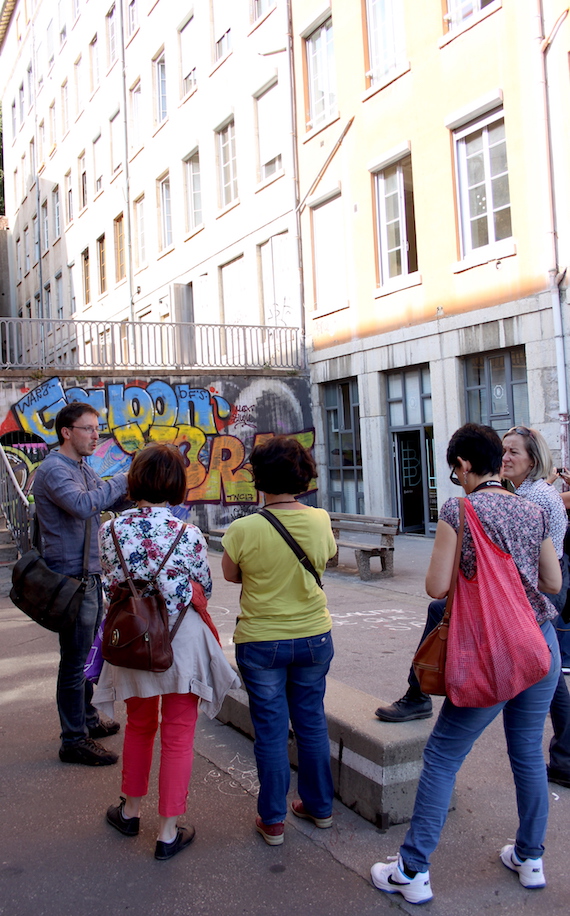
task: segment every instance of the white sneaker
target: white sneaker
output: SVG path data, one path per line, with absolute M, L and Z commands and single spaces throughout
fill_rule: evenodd
M 371 879 L 376 888 L 389 893 L 400 893 L 408 903 L 419 904 L 427 902 L 433 898 L 430 882 L 429 871 L 417 874 L 414 878 L 409 878 L 404 874 L 402 857 L 398 856 L 397 861 L 387 864 L 379 862 L 371 867 Z
M 513 871 L 518 873 L 520 882 L 523 887 L 532 889 L 545 887 L 546 884 L 543 871 L 542 858 L 528 858 L 523 861 L 519 859 L 515 851 L 514 844 L 503 846 L 500 855 L 501 860 L 506 867 Z

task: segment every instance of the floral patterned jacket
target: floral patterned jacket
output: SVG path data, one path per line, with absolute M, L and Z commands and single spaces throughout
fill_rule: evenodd
M 115 520 L 115 531 L 127 566 L 133 577 L 145 580 L 152 579 L 183 523 L 165 507 L 144 507 L 128 510 Z M 207 546 L 202 534 L 196 526 L 188 525 L 181 539 L 158 578 L 158 585 L 165 600 L 169 615 L 176 614 L 192 601 L 192 579 L 201 584 L 208 599 L 211 595 L 212 585 L 207 556 Z M 124 580 L 124 575 L 114 546 L 110 521 L 101 526 L 99 538 L 101 561 L 103 572 L 102 580 L 106 595 L 110 597 L 117 583 Z

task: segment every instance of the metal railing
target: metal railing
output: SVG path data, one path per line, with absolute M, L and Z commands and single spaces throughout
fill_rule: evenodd
M 6 520 L 7 526 L 16 544 L 21 555 L 31 548 L 31 507 L 26 496 L 19 485 L 9 460 L 4 450 L 0 444 L 0 506 Z
M 187 369 L 206 368 L 247 369 L 256 368 L 299 369 L 303 367 L 303 355 L 300 329 L 291 327 L 159 322 L 128 322 L 16 318 L 0 318 L 0 369 L 154 369 Z

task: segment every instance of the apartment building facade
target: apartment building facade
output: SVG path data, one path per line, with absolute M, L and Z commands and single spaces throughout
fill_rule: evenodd
M 311 370 L 316 437 L 324 504 L 337 511 L 401 516 L 403 531 L 427 533 L 434 528 L 440 503 L 452 493 L 444 454 L 450 434 L 465 421 L 489 423 L 502 432 L 516 424 L 534 425 L 545 434 L 557 461 L 568 461 L 566 334 L 568 327 L 565 267 L 570 256 L 568 211 L 569 97 L 568 57 L 570 34 L 569 12 L 550 0 L 433 0 L 419 5 L 411 0 L 292 0 L 301 215 L 307 334 L 312 341 Z

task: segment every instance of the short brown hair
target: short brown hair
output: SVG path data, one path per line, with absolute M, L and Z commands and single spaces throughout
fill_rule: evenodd
M 59 444 L 62 446 L 65 440 L 61 432 L 62 428 L 72 428 L 76 420 L 80 419 L 85 413 L 90 413 L 99 418 L 100 414 L 93 406 L 87 403 L 75 401 L 68 404 L 60 410 L 56 416 L 55 423 L 55 430 L 57 434 Z
M 128 488 L 130 498 L 136 501 L 143 500 L 153 503 L 167 502 L 171 505 L 178 505 L 183 502 L 186 492 L 186 472 L 184 458 L 177 447 L 166 444 L 153 444 L 147 446 L 135 454 L 128 472 Z
M 252 466 L 255 486 L 258 490 L 275 495 L 283 493 L 299 494 L 306 492 L 312 479 L 317 477 L 316 464 L 310 452 L 296 439 L 281 435 L 271 438 L 262 444 L 255 446 L 251 453 L 250 460 Z

